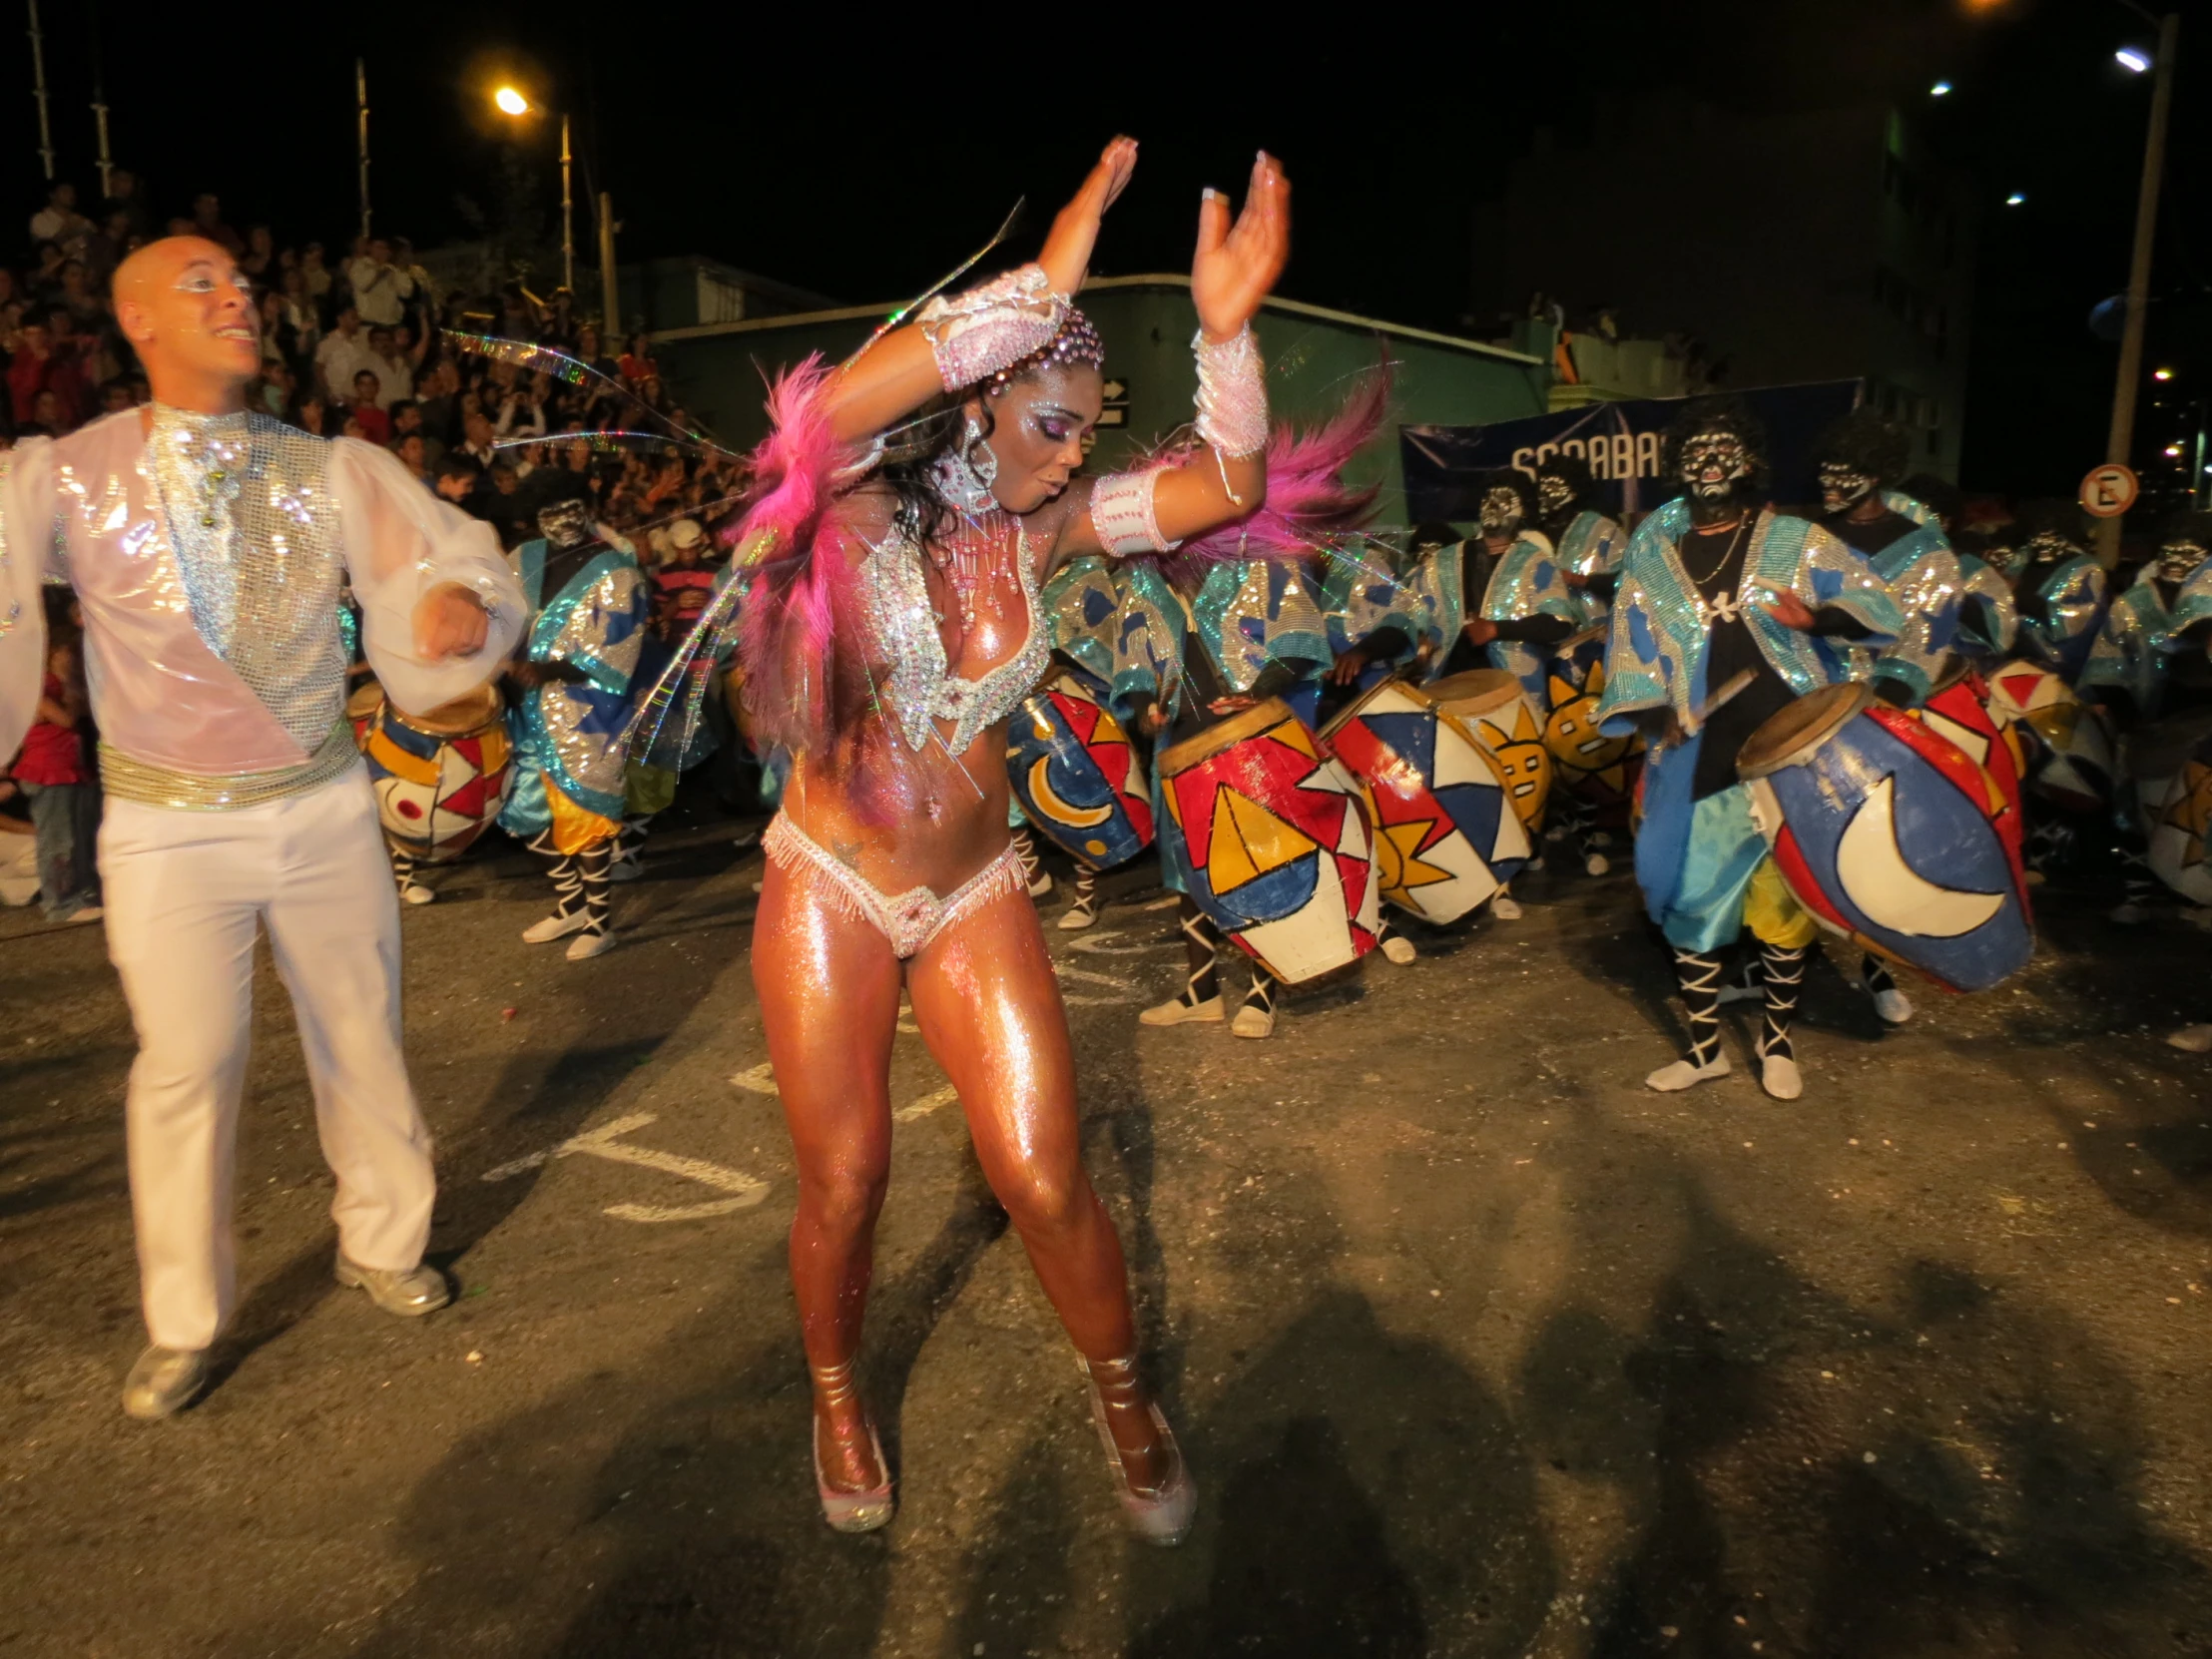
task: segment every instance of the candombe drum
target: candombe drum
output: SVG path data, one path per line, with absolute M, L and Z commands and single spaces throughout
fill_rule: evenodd
M 1007 767 L 1011 789 L 1030 826 L 1070 854 L 1094 868 L 1109 868 L 1136 856 L 1153 842 L 1154 827 L 1146 774 L 1127 735 L 1112 714 L 1073 675 L 1063 674 L 1019 706 L 1008 724 Z
M 1987 774 L 1929 723 L 1876 702 L 1866 685 L 1850 681 L 1803 696 L 1765 721 L 1739 753 L 1738 773 L 1751 787 L 1753 814 L 1793 894 L 1827 927 L 1957 990 L 1985 990 L 2025 965 L 2033 949 L 2032 926 L 2017 844 L 1999 830 Z
M 2197 710 L 2159 722 L 2136 740 L 2131 759 L 2137 784 L 2148 862 L 2155 875 L 2193 904 L 2212 905 L 2212 865 L 2206 864 L 2206 832 L 2212 826 L 2212 714 Z
M 2017 753 L 2002 724 L 1988 706 L 1986 682 L 1971 665 L 1956 659 L 1920 709 L 1908 712 L 1952 744 L 1983 771 L 1989 787 L 1992 819 L 2011 855 L 2019 856 L 2024 836 L 2022 786 Z
M 1595 822 L 1604 829 L 1625 829 L 1644 761 L 1645 740 L 1639 732 L 1618 739 L 1599 732 L 1595 713 L 1606 682 L 1603 660 L 1567 664 L 1568 673 L 1554 672 L 1548 681 L 1552 708 L 1545 726 L 1544 741 L 1552 761 L 1554 781 L 1596 809 Z
M 384 701 L 379 683 L 371 678 L 353 690 L 346 700 L 346 714 L 357 747 L 365 749 L 374 727 L 377 714 Z
M 1551 758 L 1544 741 L 1544 726 L 1516 675 L 1501 669 L 1477 669 L 1430 683 L 1425 689 L 1441 711 L 1458 719 L 1493 756 L 1506 780 L 1510 800 L 1524 827 L 1533 832 L 1540 830 L 1552 781 Z
M 2077 814 L 2100 814 L 2111 800 L 2115 767 L 2114 741 L 2107 725 L 2055 672 L 2017 661 L 1994 671 L 1988 681 L 1991 714 L 2027 733 L 2030 757 L 2025 781 L 2028 789 L 2059 807 Z
M 456 860 L 497 818 L 509 786 L 511 750 L 497 687 L 490 683 L 423 716 L 406 715 L 386 700 L 378 710 L 363 749 L 377 802 L 380 824 L 391 846 L 424 862 Z
M 1433 923 L 1450 923 L 1483 902 L 1524 865 L 1531 850 L 1526 829 L 1508 804 L 1507 782 L 1496 760 L 1458 719 L 1440 711 L 1427 691 L 1401 682 L 1384 680 L 1342 711 L 1321 734 L 1325 747 L 1368 785 L 1368 800 L 1375 817 L 1376 870 L 1382 898 Z
M 1169 822 L 1162 830 L 1163 843 L 1194 902 L 1220 929 L 1279 978 L 1292 984 L 1349 964 L 1375 947 L 1380 916 L 1374 849 L 1363 786 L 1281 699 L 1267 699 L 1162 752 L 1157 759 Z

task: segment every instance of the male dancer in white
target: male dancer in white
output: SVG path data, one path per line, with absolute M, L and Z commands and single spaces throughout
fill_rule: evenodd
M 155 243 L 127 260 L 114 278 L 119 321 L 146 367 L 155 402 L 0 456 L 0 753 L 12 752 L 35 708 L 43 650 L 39 581 L 68 580 L 81 602 L 107 806 L 100 841 L 109 940 L 140 1038 L 127 1096 L 127 1145 L 149 1347 L 130 1371 L 123 1405 L 134 1417 L 170 1416 L 205 1386 L 208 1354 L 234 1307 L 236 1273 L 231 1231 L 237 1117 L 249 1047 L 255 931 L 265 924 L 298 1019 L 325 1157 L 336 1175 L 337 1277 L 395 1315 L 428 1314 L 449 1298 L 443 1277 L 422 1265 L 434 1192 L 430 1137 L 407 1081 L 401 1050 L 398 917 L 371 790 L 342 712 L 347 661 L 337 630 L 341 581 L 360 605 L 367 656 L 398 707 L 424 713 L 485 682 L 517 642 L 525 606 L 490 529 L 443 504 L 383 451 L 357 441 L 316 439 L 245 409 L 244 387 L 260 365 L 256 307 L 234 261 L 216 244 L 180 236 Z

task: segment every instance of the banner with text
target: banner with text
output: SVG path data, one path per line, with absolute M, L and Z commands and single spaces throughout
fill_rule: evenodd
M 1509 466 L 1532 472 L 1540 461 L 1559 451 L 1584 457 L 1597 481 L 1601 504 L 1612 513 L 1647 511 L 1680 491 L 1660 476 L 1663 435 L 1686 401 L 1678 398 L 1601 402 L 1544 415 L 1478 426 L 1408 425 L 1399 428 L 1408 521 L 1472 522 L 1476 513 L 1475 479 L 1483 472 Z M 1859 402 L 1864 382 L 1856 379 L 1759 388 L 1737 393 L 1767 426 L 1772 498 L 1802 505 L 1818 500 L 1810 451 L 1824 429 Z

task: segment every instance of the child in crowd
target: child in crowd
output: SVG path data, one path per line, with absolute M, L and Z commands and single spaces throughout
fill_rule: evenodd
M 44 595 L 50 648 L 36 717 L 9 772 L 29 803 L 36 838 L 42 908 L 47 921 L 57 924 L 88 922 L 101 917 L 95 852 L 99 795 L 80 727 L 88 705 L 74 604 L 66 590 L 49 588 Z

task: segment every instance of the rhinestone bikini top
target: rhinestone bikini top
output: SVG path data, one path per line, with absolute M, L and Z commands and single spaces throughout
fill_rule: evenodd
M 925 581 L 920 546 L 898 527 L 871 546 L 860 569 L 865 613 L 877 650 L 891 665 L 883 690 L 900 735 L 911 750 L 919 752 L 934 734 L 933 719 L 951 723 L 948 752 L 960 756 L 982 732 L 1006 718 L 1033 690 L 1048 664 L 1050 643 L 1038 620 L 1039 601 L 1030 552 L 1018 525 L 1014 528 L 1017 570 L 1027 622 L 1024 642 L 1014 655 L 973 679 L 951 672 Z

